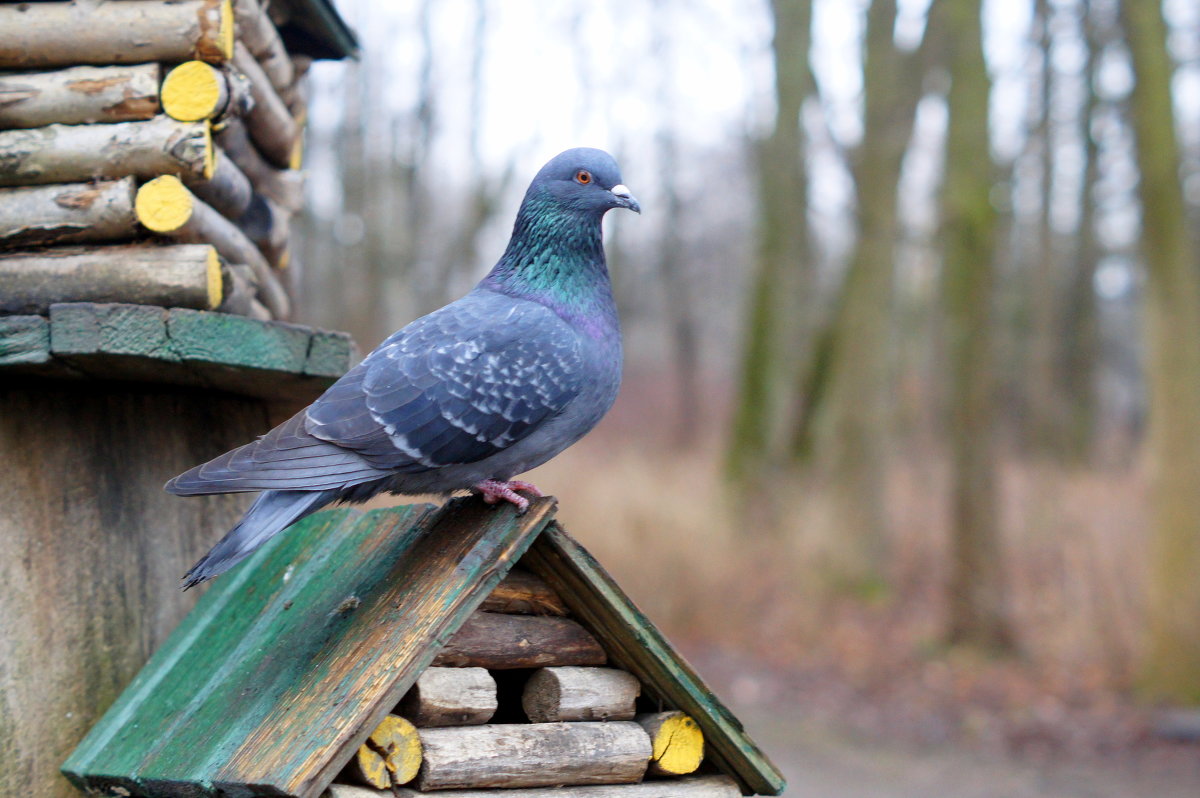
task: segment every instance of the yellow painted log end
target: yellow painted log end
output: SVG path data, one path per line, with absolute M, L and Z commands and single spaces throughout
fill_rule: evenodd
M 209 246 L 207 258 L 207 274 L 208 310 L 214 310 L 220 306 L 223 300 L 223 282 L 220 259 L 215 248 Z
M 359 749 L 356 755 L 360 775 L 372 786 L 382 789 L 403 785 L 415 778 L 422 762 L 423 755 L 420 739 L 415 726 L 406 719 L 389 714 Z
M 235 19 L 231 0 L 205 0 L 199 12 L 199 34 L 194 49 L 194 57 L 213 63 L 224 63 L 233 58 L 235 31 Z
M 191 219 L 194 208 L 194 197 L 178 178 L 172 175 L 164 175 L 145 183 L 138 189 L 135 200 L 135 212 L 139 222 L 149 230 L 160 233 L 171 233 L 180 229 Z
M 301 170 L 303 163 L 304 152 L 303 141 L 303 134 L 301 130 L 297 135 L 288 159 L 288 168 L 294 170 Z
M 202 61 L 188 61 L 171 70 L 162 83 L 160 95 L 163 110 L 174 119 L 186 122 L 194 122 L 212 118 L 221 112 L 226 99 L 224 79 L 217 69 Z
M 211 121 L 206 120 L 203 122 L 205 129 L 205 155 L 203 175 L 204 179 L 211 179 L 215 173 L 217 155 L 216 148 L 213 141 Z
M 218 31 L 218 42 L 226 60 L 232 59 L 234 51 L 235 25 L 235 18 L 231 0 L 223 0 L 220 6 L 220 19 Z
M 703 734 L 694 719 L 684 713 L 677 713 L 666 719 L 652 738 L 652 761 L 659 773 L 670 775 L 686 775 L 694 772 L 702 762 L 704 745 Z
M 285 250 L 279 257 L 277 265 L 276 263 L 276 268 L 282 271 L 287 269 L 290 264 L 290 250 Z

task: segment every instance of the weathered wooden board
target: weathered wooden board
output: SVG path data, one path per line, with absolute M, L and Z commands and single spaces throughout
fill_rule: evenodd
M 707 756 L 723 771 L 736 778 L 745 794 L 781 795 L 786 783 L 781 773 L 748 737 L 742 726 L 642 612 L 633 603 L 597 561 L 556 524 L 550 524 L 522 559 L 522 566 L 532 570 L 558 592 L 573 613 L 603 643 L 612 662 L 640 679 L 644 695 L 689 714 L 699 725 L 707 745 Z
M 741 793 L 736 783 L 727 776 L 713 775 L 678 779 L 649 781 L 638 784 L 535 788 L 526 788 L 519 791 L 507 789 L 420 791 L 404 787 L 383 791 L 351 785 L 335 784 L 326 792 L 324 798 L 420 798 L 425 795 L 440 798 L 739 798 Z
M 349 335 L 279 322 L 267 322 L 226 314 L 138 305 L 91 303 L 59 303 L 51 306 L 48 319 L 40 316 L 0 316 L 0 373 L 43 373 L 54 376 L 84 376 L 100 379 L 203 387 L 266 399 L 296 403 L 310 401 L 350 367 L 358 354 Z
M 140 794 L 245 798 L 269 794 L 316 798 L 432 660 L 438 649 L 478 606 L 551 519 L 553 499 L 537 500 L 525 515 L 472 498 L 452 501 L 439 511 L 426 505 L 356 513 L 347 509 L 317 513 L 270 542 L 238 568 L 221 577 L 64 765 L 64 771 L 78 786 L 103 790 L 115 786 Z

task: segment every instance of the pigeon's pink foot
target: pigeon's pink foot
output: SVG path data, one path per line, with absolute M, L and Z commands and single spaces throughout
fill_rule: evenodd
M 518 512 L 523 513 L 528 509 L 530 500 L 518 494 L 518 490 L 530 493 L 535 497 L 540 497 L 544 495 L 536 486 L 529 482 L 517 480 L 504 481 L 500 480 L 484 480 L 472 486 L 474 490 L 480 493 L 487 504 L 495 504 L 503 500 L 512 503 L 518 508 Z

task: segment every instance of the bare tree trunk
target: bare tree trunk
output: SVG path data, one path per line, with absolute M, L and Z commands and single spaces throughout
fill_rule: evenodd
M 1127 1 L 1120 6 L 1137 83 L 1130 102 L 1140 173 L 1139 193 L 1142 206 L 1142 246 L 1147 276 L 1143 311 L 1147 357 L 1146 370 L 1150 402 L 1147 453 L 1151 470 L 1151 571 L 1149 613 L 1149 648 L 1142 674 L 1142 684 L 1153 696 L 1200 703 L 1200 549 L 1200 493 L 1195 486 L 1200 470 L 1200 427 L 1196 416 L 1200 403 L 1200 273 L 1197 269 L 1197 248 L 1190 234 L 1179 171 L 1179 152 L 1171 96 L 1172 64 L 1166 48 L 1166 31 L 1159 4 Z
M 777 110 L 774 131 L 757 149 L 757 166 L 760 197 L 757 263 L 752 283 L 742 358 L 738 403 L 727 458 L 727 469 L 735 478 L 750 478 L 772 450 L 771 438 L 775 427 L 776 390 L 782 378 L 785 362 L 781 338 L 785 327 L 781 295 L 791 276 L 807 274 L 807 213 L 804 142 L 800 114 L 804 99 L 812 92 L 813 81 L 808 61 L 812 9 L 809 1 L 772 0 L 771 7 L 775 28 L 773 43 Z
M 948 433 L 951 458 L 951 558 L 948 591 L 950 640 L 1001 651 L 1014 644 L 1007 615 L 996 486 L 998 474 L 994 433 L 995 403 L 995 364 L 992 317 L 996 215 L 990 201 L 992 178 L 988 125 L 989 81 L 982 51 L 981 0 L 955 2 L 939 1 L 931 8 L 930 33 L 944 50 L 946 67 L 952 79 L 948 97 L 949 116 L 942 207 L 943 262 L 942 266 L 943 340 L 949 383 Z

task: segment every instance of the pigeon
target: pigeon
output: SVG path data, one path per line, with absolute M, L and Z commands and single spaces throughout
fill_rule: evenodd
M 180 496 L 261 491 L 239 522 L 182 578 L 184 590 L 223 573 L 294 522 L 333 502 L 360 503 L 380 494 L 451 494 L 465 489 L 480 493 L 487 503 L 512 502 L 523 513 L 530 501 L 518 491 L 541 497 L 536 486 L 513 478 L 551 459 L 589 432 L 613 405 L 621 381 L 622 340 L 602 243 L 601 219 L 613 207 L 642 212 L 639 203 L 622 182 L 616 161 L 605 151 L 579 147 L 557 155 L 536 174 L 521 203 L 509 243 L 495 266 L 467 295 L 397 330 L 304 410 L 257 439 L 168 480 L 164 489 Z

